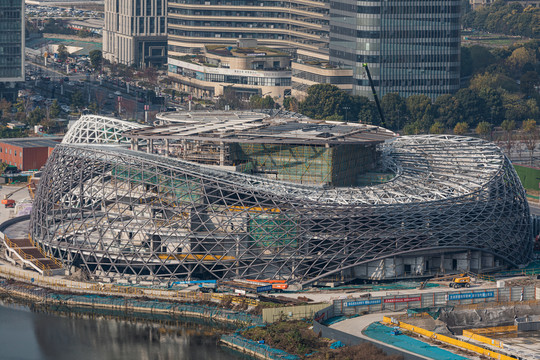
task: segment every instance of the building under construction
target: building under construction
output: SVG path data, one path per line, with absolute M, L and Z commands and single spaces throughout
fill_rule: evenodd
M 402 137 L 376 126 L 295 118 L 284 118 L 249 112 L 191 112 L 158 114 L 158 125 L 151 127 L 99 116 L 83 116 L 71 129 L 49 159 L 35 200 L 31 221 L 31 237 L 47 252 L 61 261 L 67 269 L 79 268 L 98 278 L 162 281 L 177 279 L 284 279 L 302 284 L 329 278 L 393 279 L 446 271 L 483 270 L 517 265 L 528 261 L 532 248 L 529 212 L 523 189 L 510 163 L 495 145 L 479 139 L 443 135 Z

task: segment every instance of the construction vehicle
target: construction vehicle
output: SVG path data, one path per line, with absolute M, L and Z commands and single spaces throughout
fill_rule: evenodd
M 455 277 L 453 277 L 451 282 L 449 283 L 449 287 L 457 288 L 464 287 L 469 288 L 470 286 L 471 278 L 465 274 L 460 274 L 459 276 Z
M 12 199 L 10 199 L 11 196 L 20 191 L 29 188 L 26 186 L 19 188 L 5 195 L 1 202 L 1 204 L 5 204 L 5 208 L 14 208 L 16 204 L 16 201 Z
M 381 126 L 384 127 L 385 125 L 385 119 L 383 113 L 375 88 L 367 63 L 364 63 L 363 66 L 365 68 L 366 74 L 368 78 L 370 86 L 372 90 L 372 94 L 378 110 L 381 120 Z

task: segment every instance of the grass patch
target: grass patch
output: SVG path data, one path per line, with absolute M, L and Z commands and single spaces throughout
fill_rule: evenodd
M 333 350 L 329 348 L 333 340 L 321 338 L 310 329 L 312 322 L 300 321 L 281 321 L 262 327 L 254 327 L 244 330 L 241 335 L 252 340 L 257 341 L 264 340 L 267 345 L 274 348 L 283 350 L 291 354 L 299 356 L 301 359 L 318 360 L 355 360 L 359 359 L 366 360 L 402 360 L 403 356 L 388 356 L 380 349 L 369 343 L 365 343 L 348 347 L 348 346 Z

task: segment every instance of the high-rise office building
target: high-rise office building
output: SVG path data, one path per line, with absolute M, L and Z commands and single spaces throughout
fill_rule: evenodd
M 24 11 L 24 0 L 2 0 L 0 3 L 0 97 L 12 102 L 17 98 L 18 85 L 25 81 L 24 62 L 24 36 L 25 32 Z
M 380 94 L 396 92 L 403 96 L 415 94 L 424 94 L 434 98 L 442 94 L 451 93 L 459 89 L 460 63 L 460 0 L 416 1 L 400 0 L 384 1 L 332 0 L 330 4 L 330 62 L 350 66 L 354 69 L 353 93 L 360 95 L 370 95 L 371 91 L 368 80 L 364 73 L 363 62 L 368 64 L 376 87 Z
M 398 0 L 392 2 L 384 1 L 328 0 L 319 1 L 305 0 L 272 1 L 264 0 L 168 0 L 168 23 L 169 65 L 172 59 L 180 59 L 187 54 L 202 54 L 206 45 L 234 45 L 237 39 L 246 38 L 257 39 L 258 45 L 277 48 L 291 54 L 291 79 L 292 95 L 300 95 L 311 85 L 319 83 L 330 83 L 358 95 L 372 95 L 362 64 L 368 62 L 379 94 L 398 92 L 404 96 L 422 93 L 434 98 L 441 94 L 453 92 L 459 88 L 459 51 L 460 45 L 459 28 L 460 0 L 440 0 L 435 2 Z M 185 89 L 201 87 L 185 76 L 180 82 Z M 204 77 L 204 71 L 193 76 L 199 79 Z M 178 69 L 169 67 L 169 72 L 174 73 Z
M 159 66 L 166 63 L 167 34 L 166 13 L 167 0 L 105 0 L 105 19 L 103 33 L 103 57 L 112 62 L 127 65 L 134 65 L 139 67 L 152 66 Z

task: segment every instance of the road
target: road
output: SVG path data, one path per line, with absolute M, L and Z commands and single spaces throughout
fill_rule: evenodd
M 23 189 L 13 194 L 10 198 L 16 201 L 16 204 L 20 204 L 24 202 L 30 202 L 30 195 L 28 190 Z M 0 203 L 0 224 L 7 220 L 11 218 L 15 213 L 16 208 L 4 208 L 6 207 Z M 2 185 L 2 188 L 0 190 L 0 198 L 4 200 L 4 196 L 16 190 L 23 188 L 27 188 L 27 184 L 22 185 L 18 184 L 16 185 Z
M 68 105 L 71 103 L 71 95 L 76 91 L 81 91 L 86 102 L 90 103 L 94 102 L 98 105 L 101 114 L 109 115 L 119 110 L 119 101 L 121 102 L 120 107 L 124 116 L 135 117 L 139 120 L 144 120 L 144 109 L 145 103 L 141 101 L 139 94 L 133 90 L 128 93 L 126 88 L 118 86 L 112 82 L 98 81 L 94 76 L 80 73 L 71 73 L 67 75 L 59 69 L 50 66 L 46 67 L 44 65 L 27 62 L 28 69 L 44 77 L 49 77 L 50 81 L 37 80 L 27 81 L 26 85 L 27 89 L 31 89 L 36 91 L 46 98 L 57 98 L 59 102 Z M 150 111 L 157 111 L 161 110 L 161 105 L 150 105 Z M 64 77 L 69 77 L 69 82 L 64 81 Z

